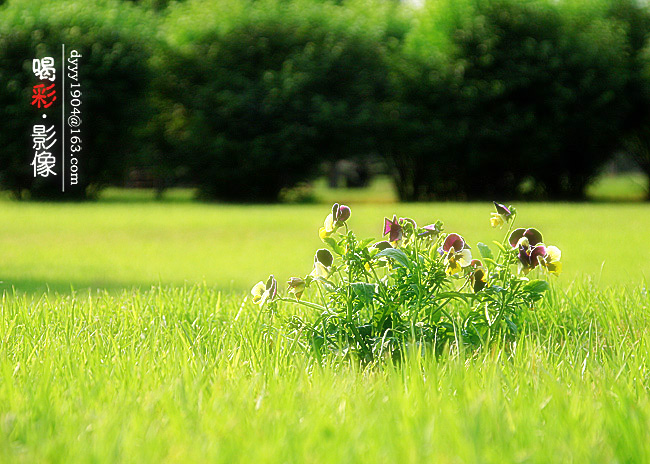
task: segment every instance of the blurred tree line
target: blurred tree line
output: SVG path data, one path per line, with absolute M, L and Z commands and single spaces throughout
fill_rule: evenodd
M 33 0 L 8 0 L 0 8 L 0 185 L 19 198 L 57 198 L 60 184 L 32 177 L 30 137 L 36 113 L 29 103 L 34 77 L 31 68 L 32 57 L 59 56 L 62 43 L 81 52 L 80 73 L 83 95 L 83 149 L 80 155 L 80 184 L 64 197 L 90 198 L 106 185 L 122 183 L 132 172 L 145 172 L 160 190 L 178 184 L 197 186 L 201 197 L 229 201 L 275 201 L 282 190 L 315 177 L 324 162 L 374 155 L 382 157 L 402 200 L 513 198 L 581 199 L 589 182 L 615 153 L 625 149 L 637 159 L 640 168 L 650 175 L 650 9 L 633 0 L 432 0 L 420 8 L 389 0 L 267 0 L 171 1 L 66 0 L 45 3 Z M 60 124 L 60 106 L 47 112 L 49 123 Z

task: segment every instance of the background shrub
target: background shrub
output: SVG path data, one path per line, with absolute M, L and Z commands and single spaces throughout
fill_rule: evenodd
M 650 34 L 650 9 L 647 5 L 631 0 L 612 0 L 607 12 L 608 17 L 618 22 L 625 30 L 629 53 L 629 63 L 630 81 L 628 86 L 627 93 L 634 96 L 632 100 L 633 106 L 628 116 L 625 131 L 624 147 L 633 157 L 642 171 L 650 178 L 650 46 L 649 42 Z M 650 190 L 647 197 L 650 201 Z
M 313 177 L 322 161 L 370 152 L 377 137 L 376 114 L 379 103 L 385 96 L 387 85 L 387 68 L 378 31 L 354 24 L 353 17 L 345 17 L 350 11 L 334 5 L 309 3 L 257 2 L 249 4 L 242 12 L 230 18 L 219 17 L 221 10 L 211 9 L 202 2 L 192 2 L 177 8 L 170 16 L 170 54 L 164 60 L 170 72 L 169 86 L 161 85 L 168 105 L 178 117 L 168 117 L 163 131 L 182 143 L 175 146 L 183 153 L 193 180 L 197 183 L 203 196 L 232 201 L 275 201 L 281 189 Z M 190 20 L 179 29 L 179 15 Z M 168 130 L 169 124 L 176 126 L 175 132 Z M 196 21 L 204 24 L 195 28 Z
M 575 13 L 568 5 L 520 0 L 471 0 L 464 2 L 438 2 L 422 13 L 425 18 L 408 39 L 406 54 L 411 55 L 410 66 L 421 67 L 412 84 L 401 78 L 397 81 L 402 90 L 400 106 L 421 115 L 419 135 L 411 138 L 417 146 L 406 148 L 400 141 L 405 156 L 394 148 L 390 155 L 399 171 L 427 172 L 414 185 L 399 190 L 415 192 L 412 199 L 454 195 L 467 198 L 516 196 L 523 180 L 532 180 L 537 192 L 549 197 L 578 198 L 603 163 L 621 143 L 621 136 L 634 96 L 625 92 L 629 83 L 629 52 L 622 29 L 616 21 L 606 21 L 599 10 L 583 9 Z M 425 82 L 426 90 L 415 89 L 417 81 Z
M 79 198 L 94 195 L 104 184 L 122 184 L 127 173 L 139 173 L 161 191 L 171 185 L 197 186 L 202 197 L 230 201 L 277 201 L 279 193 L 317 176 L 323 164 L 342 159 L 384 159 L 402 200 L 505 198 L 509 197 L 581 199 L 586 186 L 615 152 L 625 149 L 635 155 L 641 169 L 650 172 L 650 90 L 649 53 L 650 10 L 633 0 L 434 0 L 420 8 L 385 0 L 272 0 L 166 1 L 68 0 L 43 4 L 32 0 L 11 0 L 0 8 L 0 106 L 5 127 L 0 135 L 0 184 L 19 197 L 56 198 L 61 184 L 32 177 L 30 135 L 37 114 L 30 104 L 32 84 L 31 59 L 48 55 L 59 58 L 61 42 L 82 52 L 81 78 L 84 86 L 84 137 L 79 189 L 71 193 Z M 48 121 L 60 125 L 60 106 L 48 111 Z
M 435 198 L 457 198 L 462 195 L 456 172 L 459 157 L 467 134 L 460 100 L 451 68 L 439 60 L 407 55 L 400 51 L 393 55 L 391 72 L 392 98 L 384 104 L 381 123 L 384 128 L 381 140 L 382 151 L 394 180 L 399 197 L 404 201 L 429 200 Z

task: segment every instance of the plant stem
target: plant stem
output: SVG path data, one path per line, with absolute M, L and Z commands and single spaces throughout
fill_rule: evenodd
M 305 306 L 322 311 L 328 311 L 327 308 L 317 304 L 305 301 L 303 301 L 295 299 L 279 297 L 277 300 L 301 305 Z

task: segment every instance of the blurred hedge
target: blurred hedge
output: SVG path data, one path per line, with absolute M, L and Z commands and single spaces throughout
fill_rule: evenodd
M 308 2 L 281 2 L 271 1 L 238 2 L 229 9 L 226 2 L 218 10 L 209 8 L 210 2 L 193 2 L 175 7 L 165 20 L 169 48 L 159 61 L 163 100 L 175 115 L 164 120 L 165 128 L 160 132 L 166 135 L 172 156 L 185 160 L 191 177 L 199 185 L 201 196 L 223 200 L 274 201 L 282 189 L 314 176 L 323 161 L 368 153 L 374 149 L 374 143 L 380 135 L 375 120 L 380 104 L 387 96 L 389 66 L 385 58 L 385 31 L 357 23 L 351 10 L 336 5 Z
M 397 85 L 403 95 L 398 106 L 409 109 L 409 114 L 398 125 L 413 124 L 413 112 L 421 123 L 417 130 L 395 144 L 392 154 L 399 183 L 408 182 L 401 190 L 403 199 L 511 197 L 523 194 L 520 189 L 525 180 L 535 197 L 580 198 L 586 185 L 621 144 L 620 138 L 635 95 L 627 92 L 630 75 L 628 68 L 628 47 L 623 30 L 616 21 L 606 21 L 600 8 L 573 10 L 573 5 L 535 0 L 439 0 L 423 12 L 424 17 L 408 38 L 406 50 L 415 80 L 399 79 Z M 425 82 L 425 90 L 418 88 L 418 82 Z
M 87 118 L 85 191 L 109 182 L 120 183 L 130 168 L 145 169 L 164 181 L 161 186 L 181 182 L 198 186 L 203 197 L 232 201 L 276 201 L 280 190 L 313 177 L 323 161 L 374 153 L 383 156 L 403 200 L 483 198 L 581 198 L 585 188 L 613 153 L 625 147 L 635 152 L 642 165 L 648 157 L 650 113 L 648 32 L 650 28 L 649 8 L 631 0 L 434 0 L 419 8 L 386 0 L 238 0 L 163 2 L 68 1 L 44 4 L 22 0 L 12 0 L 0 10 L 0 78 L 0 102 L 9 125 L 0 135 L 5 150 L 1 168 L 3 187 L 45 193 L 30 177 L 28 138 L 33 120 L 28 104 L 31 85 L 31 57 L 57 53 L 60 43 L 75 44 L 89 58 L 82 61 L 88 99 L 84 102 Z
M 626 35 L 630 48 L 629 64 L 630 80 L 627 92 L 631 95 L 635 96 L 633 109 L 629 114 L 624 141 L 624 147 L 633 157 L 642 171 L 650 178 L 650 38 L 650 9 L 642 6 L 633 0 L 620 0 L 612 3 L 608 11 L 608 15 L 625 26 Z M 650 190 L 646 199 L 650 200 Z

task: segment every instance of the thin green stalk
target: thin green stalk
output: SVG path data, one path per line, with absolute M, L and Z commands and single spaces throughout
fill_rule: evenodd
M 282 301 L 297 304 L 305 306 L 322 311 L 328 312 L 327 308 L 317 304 L 305 301 L 303 301 L 295 299 L 280 297 L 279 297 L 275 300 Z

